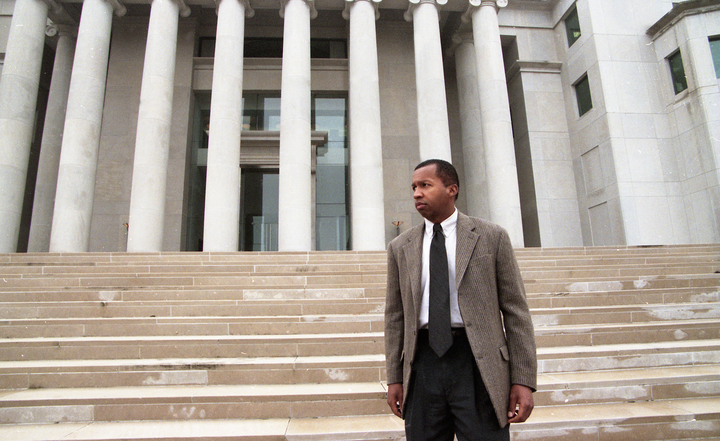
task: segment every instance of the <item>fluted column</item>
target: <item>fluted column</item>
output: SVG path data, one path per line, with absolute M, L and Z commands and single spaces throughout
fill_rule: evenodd
M 413 22 L 417 100 L 419 142 L 419 151 L 421 160 L 436 158 L 452 162 L 446 97 L 438 8 L 447 3 L 447 0 L 410 0 L 410 6 L 404 18 Z
M 25 190 L 25 185 L 33 132 L 48 9 L 46 3 L 41 0 L 16 0 L 10 27 L 0 85 L 0 253 L 16 252 Z
M 152 0 L 142 80 L 134 159 L 129 218 L 127 250 L 131 252 L 157 252 L 162 250 L 165 219 L 166 188 L 174 86 L 175 62 L 177 45 L 178 19 L 181 5 L 183 16 L 189 16 L 190 10 L 184 3 L 180 4 L 175 0 Z
M 352 244 L 353 250 L 382 250 L 386 248 L 385 233 L 382 147 L 377 44 L 375 22 L 379 0 L 348 0 L 344 16 L 350 20 L 349 44 L 349 105 L 351 220 Z
M 497 13 L 499 7 L 507 6 L 507 0 L 471 0 L 469 12 L 471 16 L 478 70 L 479 93 L 487 176 L 490 218 L 494 222 L 506 228 L 515 247 L 524 247 L 523 231 L 516 163 L 509 102 Z
M 284 21 L 281 97 L 279 169 L 279 181 L 278 246 L 280 251 L 308 251 L 312 249 L 313 202 L 312 191 L 311 111 L 310 19 L 317 15 L 312 1 L 300 0 L 284 0 L 281 11 Z
M 33 207 L 28 247 L 28 251 L 35 252 L 45 252 L 49 250 L 50 235 L 55 198 L 63 130 L 65 119 L 75 46 L 75 41 L 77 34 L 77 28 L 73 26 L 59 25 L 50 28 L 52 32 L 57 32 L 58 37 L 48 99 L 47 109 L 44 122 Z
M 486 172 L 485 168 L 484 151 L 478 90 L 479 86 L 475 50 L 472 34 L 455 35 L 454 40 L 457 46 L 454 53 L 455 57 L 457 84 L 462 138 L 462 145 L 463 167 L 465 171 L 465 194 L 468 215 L 484 218 L 488 218 Z
M 95 182 L 106 80 L 113 10 L 119 15 L 124 15 L 126 9 L 118 3 L 101 0 L 84 0 L 83 3 L 70 85 L 58 174 L 58 179 L 49 248 L 51 252 L 83 252 L 88 251 Z
M 238 251 L 239 242 L 240 172 L 240 144 L 242 124 L 243 56 L 245 17 L 254 15 L 248 3 L 238 0 L 218 0 L 218 16 L 211 102 L 204 222 L 203 247 L 204 251 Z

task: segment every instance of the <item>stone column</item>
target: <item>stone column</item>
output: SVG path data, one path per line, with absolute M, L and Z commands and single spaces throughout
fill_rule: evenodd
M 524 247 L 522 218 L 509 102 L 497 13 L 499 8 L 507 5 L 507 0 L 470 0 L 470 10 L 477 61 L 479 85 L 479 93 L 488 187 L 490 219 L 508 230 L 513 246 Z
M 246 15 L 251 17 L 254 13 L 247 3 L 239 0 L 218 0 L 218 17 L 212 88 L 205 205 L 203 247 L 204 251 L 238 251 L 239 242 L 240 172 L 240 144 L 242 124 L 243 54 L 245 22 Z
M 58 38 L 43 130 L 31 222 L 28 251 L 33 252 L 45 252 L 49 250 L 50 235 L 55 198 L 62 139 L 75 46 L 75 40 L 77 33 L 77 28 L 73 26 L 59 25 L 52 27 L 52 32 L 57 32 Z
M 380 0 L 348 0 L 344 16 L 350 20 L 349 44 L 349 107 L 351 219 L 352 243 L 353 250 L 385 250 L 385 228 L 381 123 L 377 47 L 375 21 L 377 16 L 377 5 Z
M 20 226 L 28 165 L 34 126 L 36 105 L 44 45 L 48 6 L 41 0 L 16 0 L 10 26 L 0 86 L 0 253 L 16 252 Z
M 484 158 L 484 151 L 478 90 L 479 85 L 474 43 L 471 35 L 463 34 L 454 36 L 454 42 L 458 45 L 454 51 L 455 59 L 462 137 L 463 153 L 463 164 L 465 172 L 465 185 L 463 191 L 466 199 L 467 211 L 469 215 L 488 219 L 487 194 L 487 181 Z
M 317 15 L 312 1 L 300 0 L 283 0 L 281 15 L 284 19 L 283 54 L 282 65 L 280 131 L 279 178 L 278 248 L 282 251 L 308 251 L 313 249 L 312 238 L 313 213 L 311 135 L 311 81 L 310 46 L 310 19 Z
M 113 10 L 119 15 L 124 15 L 126 9 L 116 2 L 112 3 L 102 0 L 84 0 L 82 10 L 70 85 L 58 174 L 58 179 L 49 248 L 51 252 L 84 252 L 88 249 L 102 117 L 107 71 Z
M 420 160 L 438 158 L 452 162 L 446 96 L 438 10 L 448 0 L 410 0 L 409 10 L 405 14 L 405 19 L 413 22 L 418 121 L 419 143 Z
M 127 252 L 158 252 L 162 250 L 165 219 L 166 190 L 174 85 L 175 64 L 180 6 L 184 17 L 189 16 L 190 10 L 184 3 L 180 4 L 174 0 L 152 0 L 142 80 L 134 159 L 129 218 Z

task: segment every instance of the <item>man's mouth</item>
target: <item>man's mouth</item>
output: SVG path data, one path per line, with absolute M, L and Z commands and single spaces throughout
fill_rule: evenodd
M 420 210 L 427 206 L 427 204 L 423 202 L 416 202 L 415 205 L 416 210 Z

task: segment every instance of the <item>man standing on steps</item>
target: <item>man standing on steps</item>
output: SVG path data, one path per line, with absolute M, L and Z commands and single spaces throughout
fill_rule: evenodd
M 406 231 L 389 244 L 385 331 L 388 403 L 395 415 L 404 419 L 407 441 L 452 441 L 455 435 L 459 441 L 509 441 L 509 423 L 524 422 L 534 407 L 532 393 L 536 388 L 537 363 L 534 333 L 521 276 L 508 234 L 499 226 L 458 212 L 454 205 L 459 189 L 458 176 L 453 166 L 446 161 L 433 159 L 419 163 L 413 174 L 412 185 L 416 210 L 425 218 L 424 224 Z

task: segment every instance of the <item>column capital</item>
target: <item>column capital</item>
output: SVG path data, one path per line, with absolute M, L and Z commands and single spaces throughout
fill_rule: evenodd
M 448 0 L 409 0 L 409 4 L 408 8 L 404 14 L 404 19 L 409 22 L 411 22 L 413 17 L 413 11 L 420 5 L 424 3 L 432 4 L 440 11 L 441 7 L 447 4 Z
M 310 10 L 310 18 L 312 19 L 316 18 L 318 14 L 317 10 L 315 6 L 315 1 L 313 0 L 302 0 L 309 4 Z M 281 0 L 281 4 L 280 13 L 281 18 L 284 18 L 284 13 L 286 6 L 290 0 Z
M 363 1 L 367 1 L 373 5 L 375 10 L 375 20 L 379 19 L 379 4 L 382 0 L 346 0 L 344 9 L 342 15 L 344 19 L 349 20 L 350 16 L 350 9 L 353 4 Z
M 62 36 L 68 36 L 76 39 L 78 32 L 78 27 L 74 25 L 60 24 L 48 24 L 45 31 L 45 35 L 49 37 L 53 37 L 57 35 Z
M 64 12 L 64 8 L 57 1 L 53 0 L 42 0 L 48 5 L 49 9 L 50 14 L 60 15 Z
M 189 17 L 191 13 L 190 7 L 186 4 L 185 0 L 172 0 L 174 1 L 178 4 L 180 16 L 184 18 Z
M 474 43 L 474 37 L 472 31 L 458 31 L 452 35 L 452 41 L 455 45 L 459 45 L 463 43 L 463 42 L 467 42 Z
M 505 8 L 508 4 L 508 0 L 469 0 L 469 4 L 467 10 L 463 14 L 461 18 L 462 22 L 466 23 L 471 21 L 471 17 L 473 12 L 481 7 L 493 7 L 497 13 L 501 8 Z
M 125 6 L 118 0 L 106 0 L 112 7 L 116 16 L 119 17 L 123 17 L 127 12 L 127 10 Z
M 248 18 L 252 18 L 255 14 L 255 10 L 251 7 L 250 2 L 249 0 L 238 0 L 238 2 L 242 3 L 245 7 L 245 16 Z M 222 0 L 215 0 L 216 9 L 216 13 L 217 15 L 218 8 Z M 181 1 L 183 0 L 179 0 L 177 1 Z

